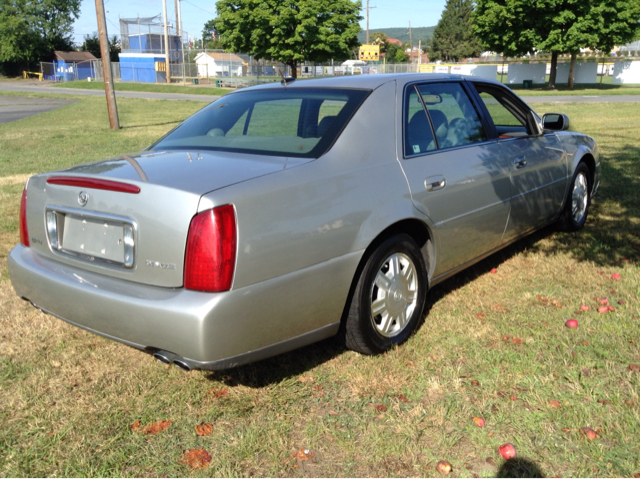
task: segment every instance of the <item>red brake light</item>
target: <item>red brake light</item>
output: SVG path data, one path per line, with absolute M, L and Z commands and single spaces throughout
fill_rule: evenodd
M 20 229 L 20 242 L 25 246 L 29 247 L 30 245 L 29 236 L 27 226 L 26 216 L 27 196 L 27 189 L 25 185 L 22 196 L 20 210 L 20 221 L 19 225 Z
M 138 194 L 141 189 L 137 186 L 125 183 L 115 181 L 80 177 L 75 177 L 61 176 L 59 177 L 51 177 L 46 180 L 48 184 L 71 186 L 83 188 L 89 188 L 112 191 L 134 194 Z
M 187 241 L 185 262 L 184 287 L 188 289 L 210 292 L 228 291 L 231 287 L 235 266 L 237 234 L 235 213 L 233 205 L 225 205 L 196 215 L 191 221 Z

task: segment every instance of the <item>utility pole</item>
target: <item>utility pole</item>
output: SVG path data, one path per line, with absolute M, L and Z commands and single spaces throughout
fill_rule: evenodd
M 181 34 L 180 12 L 180 0 L 174 0 L 175 11 L 176 25 L 176 34 L 180 36 Z
M 95 0 L 98 25 L 100 45 L 103 69 L 104 82 L 108 113 L 111 129 L 120 129 L 117 107 L 111 69 L 110 51 L 103 0 Z
M 369 44 L 369 10 L 378 7 L 376 6 L 370 7 L 369 4 L 369 0 L 367 0 L 367 6 L 365 7 L 366 11 L 366 44 Z
M 412 39 L 411 23 L 409 20 L 409 30 L 410 40 L 410 44 L 411 52 L 413 48 Z
M 168 32 L 167 13 L 167 9 L 166 0 L 163 0 L 163 9 L 164 31 L 165 54 L 166 72 L 166 83 L 170 84 L 170 53 Z

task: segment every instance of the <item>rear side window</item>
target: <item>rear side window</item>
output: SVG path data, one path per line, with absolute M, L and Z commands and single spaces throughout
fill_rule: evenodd
M 404 130 L 405 140 L 404 138 L 405 157 L 427 152 L 437 149 L 430 123 L 419 95 L 414 86 L 412 86 L 406 91 L 405 98 L 404 118 L 405 126 Z
M 316 88 L 285 88 L 239 92 L 225 96 L 186 120 L 174 130 L 150 147 L 154 149 L 197 149 L 309 158 L 316 158 L 326 152 L 370 92 L 369 90 Z

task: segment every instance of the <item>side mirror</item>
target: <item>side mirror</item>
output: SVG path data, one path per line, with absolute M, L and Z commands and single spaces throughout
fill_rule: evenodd
M 543 129 L 548 130 L 561 131 L 568 130 L 569 126 L 569 120 L 568 116 L 564 114 L 553 113 L 549 113 L 544 115 L 542 119 Z

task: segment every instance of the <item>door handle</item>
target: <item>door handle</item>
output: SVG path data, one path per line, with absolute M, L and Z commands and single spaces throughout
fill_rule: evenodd
M 446 179 L 442 176 L 436 176 L 425 179 L 425 187 L 427 191 L 434 191 L 442 189 L 446 186 Z
M 527 164 L 526 158 L 524 157 L 519 157 L 514 160 L 514 163 L 517 169 L 524 168 Z

